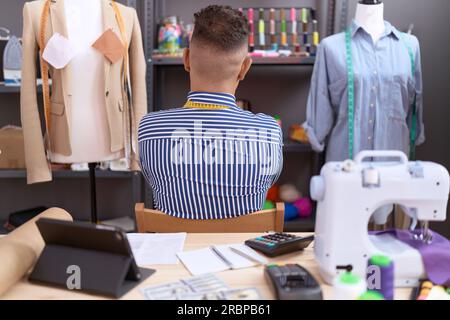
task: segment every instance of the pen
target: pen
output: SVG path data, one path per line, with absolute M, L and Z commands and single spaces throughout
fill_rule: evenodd
M 257 265 L 264 264 L 264 262 L 260 261 L 259 260 L 255 258 L 250 255 L 246 254 L 246 253 L 239 250 L 233 247 L 230 247 L 230 250 L 244 258 L 245 258 L 253 262 L 257 263 Z
M 264 13 L 264 9 L 260 9 L 259 12 L 259 44 L 262 50 L 265 46 L 265 30 Z
M 211 248 L 214 253 L 228 266 L 231 268 L 233 268 L 233 264 L 223 255 L 222 254 L 215 246 L 212 246 Z

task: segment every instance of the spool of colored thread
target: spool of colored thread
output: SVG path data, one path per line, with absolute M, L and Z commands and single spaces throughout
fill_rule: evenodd
M 275 9 L 271 8 L 273 9 L 270 9 L 269 17 L 270 21 L 270 28 L 269 32 L 270 34 L 271 48 L 273 51 L 277 51 L 278 50 L 278 46 L 276 34 Z
M 249 7 L 248 12 L 249 30 L 250 28 L 249 37 L 249 44 L 250 52 L 253 52 L 255 44 L 254 43 L 254 9 L 250 8 Z
M 270 210 L 275 208 L 275 206 L 274 202 L 270 201 L 271 200 L 266 200 L 263 207 L 263 210 Z
M 284 214 L 285 221 L 289 221 L 294 220 L 298 218 L 298 213 L 297 208 L 293 205 L 289 203 L 285 203 L 285 216 Z
M 264 9 L 260 9 L 259 12 L 259 21 L 258 25 L 259 37 L 259 46 L 262 48 L 260 49 L 265 49 L 265 32 Z
M 362 296 L 366 292 L 367 288 L 366 281 L 357 275 L 351 272 L 346 272 L 336 277 L 333 283 L 333 296 L 334 300 L 356 300 Z
M 294 48 L 297 44 L 297 23 L 296 10 L 295 8 L 291 8 L 290 14 L 292 30 L 292 45 L 294 45 Z
M 283 9 L 280 10 L 281 29 L 281 45 L 285 47 L 287 46 L 287 28 L 285 10 Z
M 375 291 L 374 291 L 368 290 L 370 291 L 367 291 L 362 295 L 357 299 L 359 300 L 384 300 L 384 298 L 379 292 Z
M 379 269 L 379 281 L 374 281 L 381 286 L 379 288 L 374 288 L 373 290 L 378 292 L 383 295 L 386 300 L 394 300 L 394 264 L 392 260 L 388 257 L 383 255 L 375 255 L 370 258 L 368 262 L 368 267 L 372 269 L 375 267 Z M 368 277 L 372 276 L 368 274 Z
M 312 213 L 312 203 L 310 199 L 308 198 L 301 198 L 293 203 L 294 206 L 296 207 L 299 214 L 299 217 L 304 218 L 305 218 L 309 217 Z
M 313 45 L 317 47 L 319 45 L 320 39 L 318 29 L 318 24 L 317 20 L 313 20 Z

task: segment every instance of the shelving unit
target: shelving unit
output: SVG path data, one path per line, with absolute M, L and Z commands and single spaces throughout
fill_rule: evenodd
M 270 66 L 268 65 L 281 66 L 313 66 L 315 61 L 315 57 L 289 57 L 269 58 L 265 58 L 253 57 L 253 65 L 263 65 Z M 154 56 L 148 61 L 155 66 L 172 66 L 170 65 L 178 66 L 183 66 L 182 58 L 176 57 L 172 57 Z
M 34 206 L 59 206 L 67 209 L 77 219 L 86 220 L 89 213 L 89 202 L 82 199 L 68 197 L 64 194 L 79 189 L 80 194 L 88 190 L 89 172 L 79 172 L 67 170 L 54 170 L 52 174 L 53 182 L 28 186 L 26 182 L 26 170 L 0 170 L 0 193 L 2 193 L 2 201 L 0 201 L 0 221 L 6 219 L 9 213 L 25 209 Z M 126 216 L 134 218 L 134 203 L 144 202 L 144 181 L 140 172 L 119 172 L 96 170 L 97 183 L 99 215 L 104 220 Z M 7 124 L 20 125 L 20 86 L 7 86 L 0 82 L 1 113 L 2 117 L 0 127 Z M 17 25 L 12 24 L 9 26 L 15 35 L 19 35 L 22 27 L 22 8 L 25 0 L 0 5 L 0 10 L 6 12 L 10 15 L 17 14 Z M 140 6 L 143 0 L 118 0 L 124 4 L 134 7 L 141 13 Z M 37 92 L 42 94 L 42 85 L 37 85 Z M 21 202 L 21 197 L 30 199 Z M 86 199 L 89 200 L 89 194 L 86 194 Z M 41 98 L 37 97 L 40 105 Z

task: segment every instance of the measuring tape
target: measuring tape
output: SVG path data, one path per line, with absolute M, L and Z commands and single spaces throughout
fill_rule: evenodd
M 346 43 L 346 59 L 348 83 L 348 136 L 349 146 L 348 151 L 349 155 L 349 159 L 353 159 L 354 155 L 354 131 L 355 121 L 354 117 L 355 113 L 355 94 L 354 73 L 351 36 L 351 28 L 347 28 L 345 33 Z M 417 121 L 416 98 L 417 95 L 415 93 L 412 107 L 412 123 L 410 133 L 410 160 L 415 160 L 416 131 Z M 416 70 L 415 65 L 415 60 L 413 51 L 403 33 L 402 35 L 402 40 L 407 48 L 409 54 L 411 65 L 411 72 L 414 80 Z

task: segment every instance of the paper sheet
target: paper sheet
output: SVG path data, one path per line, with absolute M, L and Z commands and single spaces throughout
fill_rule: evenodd
M 266 259 L 250 248 L 242 244 L 229 244 L 225 245 L 221 245 L 213 247 L 220 253 L 220 256 L 210 247 L 202 249 L 179 253 L 178 256 L 187 269 L 194 275 L 200 275 L 202 274 L 219 272 L 231 269 L 238 269 L 252 267 L 261 264 L 267 263 Z M 234 247 L 248 256 L 250 256 L 254 259 L 252 260 L 246 258 L 232 251 L 229 247 Z M 253 260 L 257 260 L 258 262 L 254 261 Z
M 224 271 L 230 268 L 208 247 L 208 248 L 178 253 L 178 256 L 184 265 L 190 272 L 193 275 L 199 275 L 208 273 L 212 273 Z
M 61 69 L 65 67 L 78 53 L 74 45 L 66 38 L 58 33 L 55 33 L 50 39 L 47 44 L 44 50 L 43 55 L 43 59 L 46 61 L 56 69 Z
M 132 233 L 127 235 L 134 256 L 138 265 L 141 266 L 153 265 L 178 264 L 177 253 L 182 252 L 186 237 L 186 233 L 160 234 L 140 234 Z

